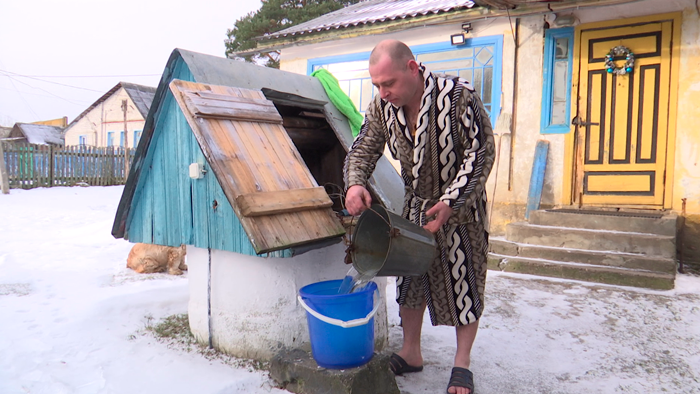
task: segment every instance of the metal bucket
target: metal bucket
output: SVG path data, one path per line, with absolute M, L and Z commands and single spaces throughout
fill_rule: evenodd
M 356 225 L 352 238 L 352 260 L 354 268 L 361 274 L 368 277 L 379 276 L 417 276 L 425 274 L 437 254 L 435 237 L 430 232 L 400 216 L 388 211 L 380 205 L 372 205 L 371 209 L 362 213 Z

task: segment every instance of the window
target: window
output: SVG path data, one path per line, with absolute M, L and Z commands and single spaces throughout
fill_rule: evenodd
M 471 82 L 481 97 L 485 108 L 493 120 L 500 114 L 502 37 L 483 37 L 467 39 L 465 45 L 454 46 L 449 42 L 421 45 L 411 47 L 418 61 L 423 63 L 429 70 L 459 76 Z M 320 68 L 325 68 L 338 79 L 340 87 L 351 99 L 362 114 L 377 91 L 372 84 L 368 70 L 369 52 L 321 58 L 309 59 L 307 73 L 309 74 Z
M 119 146 L 122 147 L 124 147 L 124 139 L 125 133 L 126 132 L 122 131 L 120 133 L 120 142 Z
M 344 61 L 338 57 L 334 63 L 333 59 L 324 64 L 317 64 L 313 65 L 309 73 L 321 68 L 325 68 L 337 78 L 341 89 L 348 95 L 360 112 L 364 114 L 364 111 L 376 92 L 376 88 L 372 85 L 368 69 L 368 60 L 369 54 L 360 54 L 365 59 L 361 60 Z
M 111 131 L 107 133 L 107 146 L 109 147 L 114 146 L 114 132 L 111 132 Z
M 571 82 L 573 42 L 573 28 L 563 28 L 561 29 L 550 29 L 546 31 L 545 36 L 543 79 L 543 101 L 541 119 L 541 134 L 547 134 L 568 133 L 570 129 L 571 95 Z
M 142 132 L 142 130 L 135 130 L 133 133 L 133 137 L 132 141 L 133 143 L 133 147 L 137 147 L 138 144 L 140 140 Z
M 87 144 L 87 136 L 85 135 L 79 135 L 79 145 L 84 146 Z

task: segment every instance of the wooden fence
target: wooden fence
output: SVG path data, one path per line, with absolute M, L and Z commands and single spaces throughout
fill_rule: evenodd
M 17 143 L 0 142 L 4 151 L 4 159 L 9 187 L 27 189 L 40 187 L 84 185 L 95 186 L 120 185 L 125 184 L 126 178 L 124 161 L 125 157 L 124 147 L 58 146 Z M 129 166 L 133 160 L 135 149 L 129 149 Z

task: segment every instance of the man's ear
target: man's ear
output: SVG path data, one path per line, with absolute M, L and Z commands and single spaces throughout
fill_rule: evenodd
M 408 68 L 411 74 L 413 75 L 417 75 L 419 70 L 419 66 L 417 62 L 414 60 L 412 59 L 408 61 Z

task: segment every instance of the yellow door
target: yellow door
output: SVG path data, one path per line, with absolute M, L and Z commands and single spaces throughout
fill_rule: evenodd
M 576 133 L 576 152 L 574 190 L 573 201 L 583 205 L 662 207 L 664 202 L 665 173 L 667 160 L 667 139 L 669 131 L 669 92 L 671 69 L 671 53 L 672 21 L 637 24 L 630 26 L 581 30 L 580 39 L 579 89 L 576 117 L 572 120 Z M 607 54 L 616 46 L 627 47 L 634 57 L 634 65 L 631 72 L 623 74 L 609 71 L 605 61 Z M 625 68 L 626 60 L 623 49 L 622 56 L 615 56 L 613 61 L 616 68 Z

